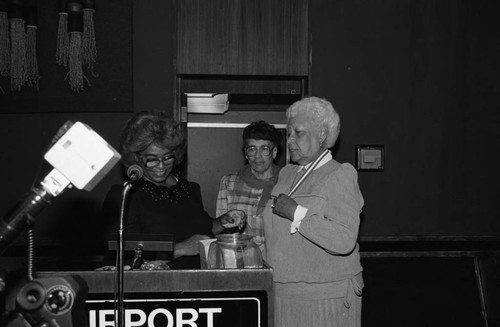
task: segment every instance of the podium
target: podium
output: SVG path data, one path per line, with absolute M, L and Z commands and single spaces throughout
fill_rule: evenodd
M 273 327 L 273 298 L 274 300 L 272 270 L 269 266 L 259 269 L 211 269 L 189 270 L 166 270 L 146 271 L 136 270 L 124 272 L 124 290 L 125 326 L 164 326 L 257 327 Z M 85 308 L 89 321 L 88 327 L 99 327 L 112 326 L 115 319 L 114 313 L 116 309 L 117 297 L 115 293 L 116 275 L 114 271 L 59 271 L 57 272 L 39 272 L 37 277 L 51 277 L 78 276 L 84 280 L 88 287 L 88 295 L 85 301 Z

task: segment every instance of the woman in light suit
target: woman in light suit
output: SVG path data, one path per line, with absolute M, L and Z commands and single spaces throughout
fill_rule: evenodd
M 281 170 L 279 179 L 272 192 L 273 201 L 269 201 L 264 212 L 264 224 L 267 254 L 266 261 L 272 266 L 275 289 L 275 327 L 306 326 L 361 326 L 361 294 L 363 286 L 362 271 L 357 241 L 361 210 L 364 203 L 358 184 L 356 171 L 352 165 L 335 161 L 329 149 L 335 145 L 340 129 L 339 116 L 329 101 L 310 96 L 295 103 L 287 109 L 288 147 L 292 164 L 288 164 Z

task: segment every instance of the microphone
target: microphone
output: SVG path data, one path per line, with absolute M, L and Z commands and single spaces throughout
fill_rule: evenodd
M 127 170 L 127 175 L 129 179 L 131 182 L 135 182 L 141 178 L 142 178 L 143 174 L 143 170 L 142 169 L 139 165 L 135 164 L 133 165 L 131 165 Z

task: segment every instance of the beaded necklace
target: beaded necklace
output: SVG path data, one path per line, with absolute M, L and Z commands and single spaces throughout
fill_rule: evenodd
M 191 190 L 190 186 L 186 179 L 182 178 L 178 178 L 174 176 L 178 182 L 176 184 L 170 187 L 160 185 L 156 185 L 148 181 L 146 181 L 142 184 L 141 189 L 152 198 L 155 202 L 162 201 L 167 201 L 171 203 L 179 203 L 185 199 L 189 199 L 191 196 L 190 192 Z

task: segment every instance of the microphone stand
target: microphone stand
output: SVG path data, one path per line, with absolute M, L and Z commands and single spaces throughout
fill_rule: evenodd
M 124 223 L 126 200 L 129 192 L 132 187 L 132 183 L 128 181 L 124 183 L 122 194 L 122 199 L 120 213 L 120 217 L 118 235 L 117 259 L 118 287 L 118 312 L 117 317 L 118 327 L 124 327 L 125 314 L 124 307 L 124 243 L 125 245 L 124 236 Z

